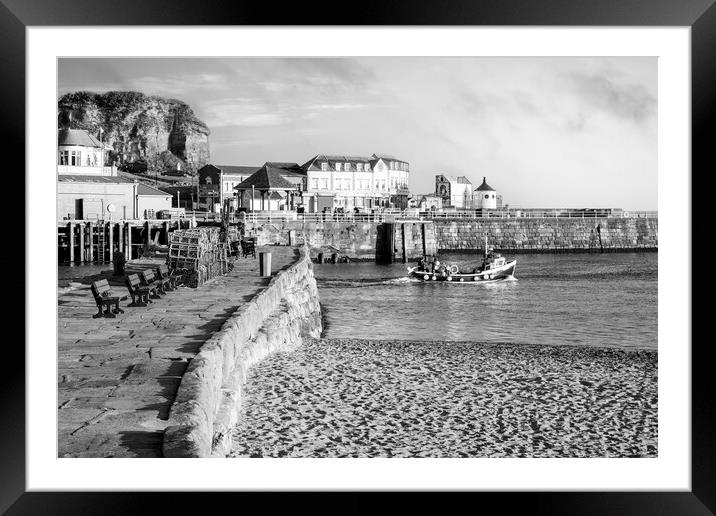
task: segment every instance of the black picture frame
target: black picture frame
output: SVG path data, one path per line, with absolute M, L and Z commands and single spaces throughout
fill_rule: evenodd
M 12 170 L 24 170 L 25 126 L 25 28 L 31 26 L 172 25 L 418 25 L 615 26 L 683 26 L 691 28 L 692 98 L 692 169 L 704 173 L 712 155 L 713 141 L 709 130 L 716 116 L 716 58 L 716 7 L 713 0 L 581 0 L 506 0 L 496 1 L 454 0 L 448 3 L 404 0 L 367 1 L 353 6 L 351 13 L 341 13 L 336 3 L 320 2 L 283 5 L 264 3 L 175 0 L 167 3 L 156 0 L 125 0 L 119 5 L 91 0 L 0 0 L 0 59 L 4 78 L 0 94 L 0 136 L 19 161 Z M 450 496 L 439 501 L 442 513 L 466 503 L 473 508 L 497 501 L 503 513 L 521 505 L 536 514 L 713 514 L 716 510 L 716 411 L 710 379 L 710 347 L 706 341 L 692 345 L 692 488 L 690 492 L 485 493 Z M 145 511 L 146 498 L 160 497 L 162 512 L 186 512 L 193 508 L 185 493 L 27 493 L 25 487 L 25 353 L 15 340 L 4 345 L 6 365 L 1 376 L 2 416 L 0 420 L 0 458 L 2 477 L 0 484 L 0 510 L 12 514 L 120 514 Z M 338 503 L 325 496 L 321 505 L 332 514 L 373 512 L 377 507 L 374 495 L 348 494 Z M 211 494 L 213 504 L 240 504 L 244 509 L 257 501 L 257 495 L 244 493 Z M 402 499 L 401 512 L 432 507 L 422 492 Z M 283 497 L 273 499 L 280 505 Z M 320 507 L 310 513 L 324 512 Z

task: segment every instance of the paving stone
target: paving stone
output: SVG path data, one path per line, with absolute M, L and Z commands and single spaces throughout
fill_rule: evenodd
M 195 356 L 201 346 L 235 310 L 266 286 L 268 279 L 258 277 L 258 261 L 254 259 L 238 259 L 231 274 L 210 281 L 196 289 L 181 287 L 143 308 L 122 306 L 125 312 L 112 319 L 93 319 L 96 308 L 89 289 L 89 278 L 81 288 L 58 290 L 58 407 L 58 445 L 58 457 L 161 457 L 162 437 L 171 404 L 189 360 Z M 275 271 L 295 262 L 296 250 L 286 247 L 271 247 Z M 137 271 L 157 264 L 150 261 L 128 263 L 127 271 Z M 110 284 L 119 291 L 125 291 L 121 281 L 109 276 Z

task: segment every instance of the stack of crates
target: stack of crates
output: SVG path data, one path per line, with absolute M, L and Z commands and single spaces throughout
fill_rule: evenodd
M 219 242 L 219 227 L 202 227 L 190 229 L 173 231 L 169 249 L 168 264 L 170 268 L 184 271 L 184 284 L 191 287 L 197 287 L 214 277 L 224 274 L 230 270 L 228 261 L 227 244 Z

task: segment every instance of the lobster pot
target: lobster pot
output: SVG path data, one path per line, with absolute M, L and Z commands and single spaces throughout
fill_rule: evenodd
M 170 268 L 183 270 L 183 276 L 184 284 L 191 287 L 197 287 L 214 277 L 224 274 L 230 271 L 232 267 L 228 260 L 228 245 L 219 241 L 219 227 L 201 227 L 183 230 L 173 231 L 169 249 L 168 264 Z

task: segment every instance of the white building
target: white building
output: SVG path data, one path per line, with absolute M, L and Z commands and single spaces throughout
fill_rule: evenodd
M 496 209 L 498 202 L 498 195 L 494 188 L 493 188 L 486 183 L 486 178 L 484 177 L 481 185 L 475 190 L 473 198 L 473 207 L 476 209 Z
M 439 196 L 443 199 L 443 207 L 451 207 L 456 208 L 469 209 L 473 207 L 473 200 L 472 183 L 464 176 L 450 176 L 443 174 L 437 174 L 435 181 L 435 194 Z
M 318 155 L 308 161 L 301 167 L 307 176 L 307 183 L 304 195 L 304 207 L 310 212 L 319 212 L 326 208 L 330 210 L 341 208 L 347 211 L 357 208 L 368 210 L 381 207 L 402 209 L 407 208 L 408 201 L 409 163 L 391 156 L 374 154 L 368 157 L 325 155 Z
M 117 176 L 117 170 L 109 161 L 109 152 L 113 148 L 103 144 L 96 138 L 84 130 L 76 129 L 60 129 L 58 133 L 58 142 L 57 173 L 61 175 L 86 175 Z
M 118 176 L 116 168 L 110 165 L 108 152 L 112 148 L 103 145 L 94 137 L 85 131 L 77 129 L 61 129 L 58 134 L 57 189 L 57 219 L 106 220 L 135 219 L 154 216 L 160 210 L 172 208 L 172 195 L 141 183 L 136 180 Z

